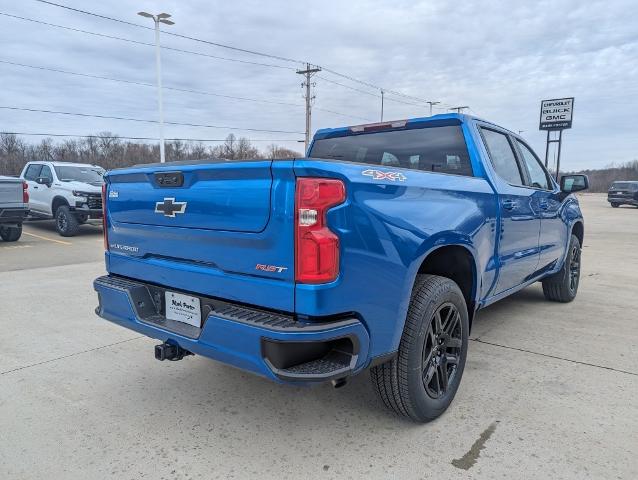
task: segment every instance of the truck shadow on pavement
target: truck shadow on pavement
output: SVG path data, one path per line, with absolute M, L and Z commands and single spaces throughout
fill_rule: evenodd
M 80 226 L 77 233 L 74 237 L 62 237 L 57 232 L 54 220 L 28 220 L 22 225 L 26 232 L 30 232 L 41 235 L 45 235 L 54 238 L 61 239 L 79 237 L 84 237 L 102 235 L 102 227 L 101 220 L 92 220 Z

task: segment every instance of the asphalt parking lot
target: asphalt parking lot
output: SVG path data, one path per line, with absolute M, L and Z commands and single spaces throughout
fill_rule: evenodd
M 604 195 L 589 194 L 581 197 L 586 223 L 580 291 L 572 305 L 545 302 L 540 285 L 533 286 L 481 312 L 474 324 L 465 374 L 454 403 L 441 418 L 427 425 L 413 425 L 386 412 L 373 394 L 367 374 L 359 376 L 339 391 L 327 386 L 299 388 L 281 386 L 200 357 L 160 363 L 153 359 L 153 341 L 99 319 L 93 312 L 96 302 L 91 280 L 103 273 L 101 228 L 86 225 L 78 237 L 67 239 L 57 236 L 50 222 L 27 223 L 22 240 L 14 244 L 0 243 L 0 470 L 4 479 L 147 478 L 159 479 L 222 478 L 401 478 L 515 478 L 638 479 L 638 324 L 634 310 L 638 296 L 638 208 L 609 208 Z

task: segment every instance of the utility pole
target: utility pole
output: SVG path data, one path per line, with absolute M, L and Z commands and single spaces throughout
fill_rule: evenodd
M 381 110 L 380 121 L 383 121 L 384 107 L 384 95 L 385 93 L 383 89 L 380 89 L 381 97 Z
M 314 86 L 311 80 L 312 75 L 322 70 L 318 67 L 312 68 L 308 62 L 305 70 L 299 70 L 295 73 L 302 75 L 305 75 L 305 79 L 301 86 L 306 88 L 305 97 L 306 124 L 305 135 L 305 152 L 307 152 L 309 146 L 311 129 L 311 104 L 315 97 L 311 93 L 311 86 Z
M 174 25 L 174 21 L 168 20 L 172 15 L 166 13 L 162 13 L 155 15 L 145 12 L 138 12 L 138 15 L 153 19 L 155 26 L 155 40 L 156 62 L 157 87 L 158 97 L 159 122 L 160 138 L 160 162 L 165 163 L 165 152 L 164 129 L 163 106 L 162 77 L 161 72 L 160 41 L 160 31 L 159 24 Z
M 429 115 L 432 116 L 433 114 L 433 106 L 436 105 L 440 104 L 442 102 L 434 101 L 428 101 L 425 103 L 429 104 Z
M 454 107 L 449 110 L 454 111 L 455 111 L 460 114 L 465 110 L 471 108 L 468 106 L 457 106 L 459 107 Z

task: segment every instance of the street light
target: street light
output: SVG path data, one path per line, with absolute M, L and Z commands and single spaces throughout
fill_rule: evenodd
M 160 137 L 160 162 L 165 163 L 164 127 L 163 110 L 161 71 L 160 44 L 160 33 L 159 24 L 174 25 L 174 21 L 168 20 L 172 15 L 165 13 L 160 13 L 155 15 L 145 12 L 137 12 L 140 16 L 153 19 L 155 26 L 156 67 L 158 98 L 159 117 Z

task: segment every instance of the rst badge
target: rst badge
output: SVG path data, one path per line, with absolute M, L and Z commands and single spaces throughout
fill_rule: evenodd
M 288 269 L 287 267 L 271 265 L 259 264 L 258 263 L 254 269 L 259 270 L 267 272 L 274 272 L 281 273 Z
M 362 175 L 369 176 L 374 180 L 384 180 L 397 181 L 404 182 L 407 178 L 403 173 L 399 172 L 391 172 L 393 171 L 386 172 L 374 169 L 367 169 L 362 172 Z
M 178 214 L 183 214 L 187 206 L 187 202 L 176 202 L 174 198 L 164 198 L 163 201 L 157 202 L 155 206 L 155 213 L 162 214 L 167 217 L 173 218 Z

